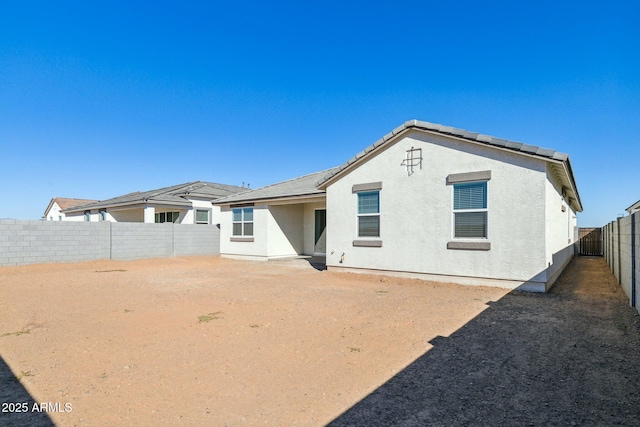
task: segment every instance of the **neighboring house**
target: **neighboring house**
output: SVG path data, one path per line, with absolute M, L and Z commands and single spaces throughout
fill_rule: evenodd
M 632 214 L 640 211 L 640 200 L 639 200 L 632 205 L 626 209 L 627 213 L 631 215 Z
M 242 187 L 208 182 L 197 181 L 149 191 L 130 193 L 122 196 L 63 209 L 66 221 L 93 221 L 129 222 L 162 223 L 167 222 L 193 224 L 218 224 L 219 207 L 212 205 L 213 200 L 248 190 Z
M 361 272 L 384 272 L 465 284 L 489 285 L 543 292 L 549 289 L 573 255 L 578 212 L 583 210 L 568 155 L 555 151 L 496 138 L 446 126 L 413 120 L 405 123 L 339 167 L 220 199 L 213 203 L 221 206 L 221 254 L 225 256 L 264 259 L 301 255 L 326 254 L 327 268 Z
M 83 205 L 96 202 L 96 200 L 86 199 L 65 198 L 55 197 L 52 198 L 47 207 L 42 218 L 48 221 L 61 221 L 66 220 L 66 216 L 63 210 L 71 208 L 76 206 Z

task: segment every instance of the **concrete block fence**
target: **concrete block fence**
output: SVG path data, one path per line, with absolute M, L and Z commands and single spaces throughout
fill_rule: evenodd
M 640 284 L 640 214 L 633 214 L 629 216 L 620 218 L 607 224 L 603 229 L 604 255 L 611 270 L 621 286 L 630 301 L 630 305 L 637 308 L 640 313 L 640 307 L 637 303 Z
M 37 263 L 64 262 L 74 262 L 103 259 L 124 260 L 157 257 L 168 257 L 190 255 L 218 255 L 220 246 L 220 231 L 215 225 L 174 224 L 170 223 L 159 224 L 98 222 L 87 222 L 0 220 L 0 266 L 23 265 Z

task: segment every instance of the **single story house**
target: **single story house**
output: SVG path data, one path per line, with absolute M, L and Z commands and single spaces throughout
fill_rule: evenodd
M 215 199 L 246 191 L 247 188 L 230 185 L 199 181 L 183 184 L 142 192 L 135 192 L 104 200 L 74 206 L 61 210 L 65 215 L 63 219 L 69 221 L 100 221 L 123 222 L 158 223 L 170 222 L 192 224 L 218 224 L 219 207 L 212 204 Z
M 287 181 L 217 199 L 214 204 L 221 207 L 221 255 L 262 260 L 303 255 L 325 255 L 327 268 L 358 272 L 380 272 L 462 284 L 487 285 L 541 292 L 548 290 L 573 256 L 577 229 L 576 213 L 583 210 L 569 157 L 559 152 L 441 125 L 414 120 L 403 124 L 340 166 Z
M 66 220 L 66 216 L 63 210 L 71 208 L 77 206 L 97 202 L 96 200 L 87 199 L 65 198 L 57 197 L 53 197 L 49 203 L 42 217 L 44 220 L 51 221 L 61 221 Z
M 640 200 L 639 200 L 627 208 L 626 210 L 629 215 L 640 211 Z

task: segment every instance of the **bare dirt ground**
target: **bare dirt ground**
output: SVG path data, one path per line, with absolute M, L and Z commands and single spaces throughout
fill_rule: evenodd
M 415 280 L 318 271 L 305 262 L 245 262 L 209 256 L 124 262 L 109 261 L 0 268 L 0 405 L 0 425 L 120 426 L 167 425 L 323 425 L 333 421 L 364 420 L 358 415 L 350 419 L 348 409 L 402 373 L 432 348 L 431 339 L 453 335 L 488 308 L 487 303 L 502 300 L 505 289 L 444 285 Z M 540 313 L 528 313 L 523 306 L 520 316 L 531 317 Z M 547 297 L 514 297 L 525 300 Z M 587 351 L 598 342 L 580 348 Z M 562 320 L 551 319 L 560 327 Z
M 603 258 L 578 257 L 573 260 L 548 294 L 509 293 L 449 337 L 432 340 L 433 348 L 333 422 L 333 426 L 358 425 L 365 426 L 587 426 L 640 425 L 640 329 L 639 316 L 610 272 Z

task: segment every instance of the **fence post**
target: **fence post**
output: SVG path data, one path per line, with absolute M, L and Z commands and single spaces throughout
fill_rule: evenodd
M 611 246 L 610 244 L 611 250 L 611 259 L 610 268 L 613 274 L 615 275 L 615 263 L 616 259 L 615 248 L 614 242 L 615 244 L 614 238 L 615 234 L 614 230 L 615 226 L 615 222 L 613 220 L 610 225 L 611 225 Z
M 609 261 L 609 257 L 608 240 L 608 225 L 603 226 L 603 247 L 605 259 L 608 265 Z
M 113 260 L 113 222 L 109 221 L 109 259 L 112 260 Z
M 617 221 L 617 243 L 618 259 L 617 257 L 618 265 L 618 281 L 621 286 L 622 284 L 621 263 L 621 236 L 620 225 L 621 219 L 619 216 L 616 221 Z
M 631 271 L 631 306 L 634 307 L 636 306 L 636 251 L 636 241 L 635 230 L 636 226 L 635 219 L 635 212 L 631 216 Z

